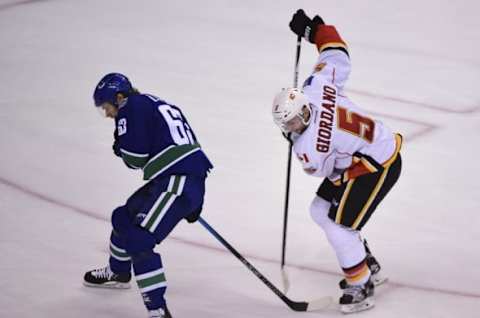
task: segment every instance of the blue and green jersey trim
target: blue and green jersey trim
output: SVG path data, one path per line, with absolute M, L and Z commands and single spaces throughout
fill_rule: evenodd
M 127 164 L 135 168 L 142 168 L 144 176 L 143 177 L 144 180 L 151 180 L 188 156 L 202 149 L 198 143 L 197 144 L 177 145 L 171 145 L 150 159 L 148 154 L 134 153 L 121 149 L 122 157 Z

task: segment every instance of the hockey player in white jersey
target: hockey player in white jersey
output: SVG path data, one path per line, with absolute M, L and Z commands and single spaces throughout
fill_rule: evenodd
M 272 111 L 274 121 L 293 144 L 293 150 L 308 175 L 324 178 L 310 207 L 311 217 L 323 229 L 328 240 L 335 251 L 345 277 L 339 284 L 344 293 L 339 300 L 341 312 L 348 313 L 369 309 L 374 305 L 373 296 L 375 283 L 381 283 L 380 266 L 361 237 L 360 231 L 370 218 L 376 208 L 397 181 L 401 171 L 401 161 L 400 150 L 402 143 L 401 135 L 395 134 L 381 122 L 373 118 L 351 101 L 344 93 L 344 86 L 350 72 L 350 61 L 347 47 L 334 26 L 328 25 L 317 15 L 311 20 L 301 9 L 294 14 L 289 25 L 292 31 L 317 46 L 319 55 L 314 71 L 304 82 L 303 89 L 293 88 L 284 89 L 275 96 Z

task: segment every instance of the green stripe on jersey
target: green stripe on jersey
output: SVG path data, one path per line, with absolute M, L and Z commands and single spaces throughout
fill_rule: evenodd
M 184 176 L 176 175 L 174 176 L 173 177 L 173 184 L 171 189 L 168 189 L 168 192 L 170 192 L 176 195 L 181 195 L 182 189 L 183 191 L 183 185 L 181 190 L 180 188 L 180 184 L 183 182 L 181 181 L 185 182 L 186 177 Z M 170 182 L 169 183 L 170 185 Z
M 170 207 L 174 202 L 177 196 L 181 195 L 186 182 L 186 176 L 178 175 L 172 175 L 169 180 L 167 191 L 161 193 L 158 198 L 148 212 L 146 216 L 143 220 L 140 225 L 145 228 L 149 231 L 153 233 L 156 229 L 159 224 L 168 211 Z
M 140 168 L 144 167 L 148 160 L 148 154 L 140 154 L 129 152 L 123 149 L 121 149 L 122 159 L 128 164 L 134 167 Z
M 197 151 L 201 149 L 199 144 L 192 144 L 194 145 L 187 144 L 189 145 L 171 146 L 165 149 L 154 157 L 145 165 L 143 169 L 144 173 L 144 180 L 148 180 L 152 179 L 176 163 L 180 161 L 184 158 Z

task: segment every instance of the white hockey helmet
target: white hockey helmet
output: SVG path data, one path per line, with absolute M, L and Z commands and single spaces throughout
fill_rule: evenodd
M 287 124 L 289 121 L 296 117 L 299 117 L 301 121 L 305 126 L 309 125 L 311 119 L 311 115 L 306 121 L 304 118 L 304 107 L 307 107 L 311 114 L 311 109 L 310 104 L 307 98 L 299 88 L 285 88 L 274 97 L 272 110 L 272 114 L 275 124 L 280 127 L 283 132 L 288 133 Z

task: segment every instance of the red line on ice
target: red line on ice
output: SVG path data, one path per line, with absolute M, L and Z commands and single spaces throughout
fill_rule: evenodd
M 416 101 L 406 99 L 402 98 L 383 95 L 352 89 L 348 89 L 347 91 L 355 94 L 369 97 L 378 99 L 382 99 L 395 102 L 407 104 L 420 107 L 442 112 L 450 113 L 465 114 L 469 114 L 474 113 L 480 110 L 480 106 L 474 106 L 462 109 L 458 109 L 450 108 L 446 106 L 442 106 Z
M 4 4 L 0 4 L 0 11 L 3 11 L 20 6 L 25 5 L 33 4 L 37 2 L 41 2 L 50 1 L 48 0 L 23 0 L 25 1 L 21 1 L 10 3 Z
M 368 113 L 375 116 L 379 116 L 387 118 L 391 118 L 397 120 L 412 123 L 419 126 L 422 126 L 423 128 L 415 132 L 408 134 L 409 133 L 404 134 L 402 131 L 402 133 L 404 140 L 409 142 L 417 138 L 430 133 L 434 130 L 438 128 L 438 126 L 429 123 L 423 122 L 413 119 L 399 116 L 386 113 L 368 111 Z

